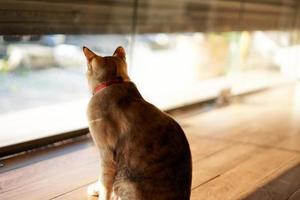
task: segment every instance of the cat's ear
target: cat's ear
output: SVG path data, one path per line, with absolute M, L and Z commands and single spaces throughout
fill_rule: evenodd
M 125 51 L 123 47 L 119 46 L 115 51 L 113 55 L 114 56 L 120 57 L 121 58 L 126 59 L 126 55 Z
M 86 47 L 84 45 L 83 50 L 84 54 L 87 60 L 90 61 L 96 56 L 96 54 Z

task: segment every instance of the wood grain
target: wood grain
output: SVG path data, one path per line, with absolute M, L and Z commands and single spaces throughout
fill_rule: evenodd
M 274 180 L 269 182 L 265 185 L 259 188 L 254 192 L 244 199 L 247 200 L 253 200 L 260 199 L 269 200 L 273 200 L 288 199 L 287 196 L 291 199 L 296 197 L 297 190 L 300 188 L 300 164 L 299 164 L 289 170 L 285 173 Z
M 97 174 L 97 154 L 94 147 L 88 147 L 67 154 L 63 154 L 51 159 L 40 161 L 36 163 L 0 174 L 0 199 L 47 199 L 60 194 L 66 190 L 81 186 L 83 184 L 96 180 Z M 59 187 L 48 187 L 51 185 L 56 185 Z
M 249 194 L 254 191 L 259 187 L 276 177 L 278 175 L 284 172 L 300 162 L 300 155 L 294 153 L 281 151 L 279 150 L 270 149 L 257 154 L 251 158 L 247 161 L 241 163 L 212 181 L 193 190 L 192 195 L 192 200 L 206 199 L 216 200 L 223 199 L 238 199 Z

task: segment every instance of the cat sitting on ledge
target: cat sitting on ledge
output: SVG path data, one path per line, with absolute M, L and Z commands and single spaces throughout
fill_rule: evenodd
M 93 95 L 90 100 L 87 111 L 90 132 L 98 150 L 100 156 L 99 175 L 98 181 L 90 186 L 88 190 L 89 195 L 99 196 L 98 198 L 102 200 L 171 200 L 189 200 L 191 191 L 192 169 L 191 154 L 188 142 L 182 129 L 178 123 L 168 115 L 143 99 L 137 88 L 128 76 L 125 51 L 122 47 L 118 47 L 115 51 L 112 56 L 104 57 L 96 54 L 84 46 L 83 51 L 87 61 L 87 78 L 90 90 Z

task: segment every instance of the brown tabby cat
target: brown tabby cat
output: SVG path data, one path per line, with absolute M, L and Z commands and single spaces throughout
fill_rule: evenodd
M 118 47 L 112 56 L 104 57 L 97 55 L 87 48 L 83 46 L 83 50 L 88 62 L 87 77 L 90 89 L 94 94 L 89 103 L 87 111 L 90 131 L 94 141 L 99 150 L 101 161 L 100 174 L 98 182 L 89 187 L 89 194 L 97 196 L 102 200 L 118 199 L 125 200 L 187 200 L 190 198 L 192 169 L 190 147 L 183 131 L 177 122 L 154 106 L 144 100 L 133 82 L 131 82 L 127 73 L 127 67 L 124 48 Z

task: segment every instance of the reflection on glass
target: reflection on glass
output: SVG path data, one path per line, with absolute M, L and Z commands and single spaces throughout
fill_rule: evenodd
M 137 35 L 132 54 L 127 56 L 130 66 L 129 70 L 131 77 L 146 98 L 163 109 L 167 109 L 217 96 L 220 91 L 225 88 L 233 89 L 233 93 L 262 86 L 281 79 L 282 75 L 289 75 L 296 76 L 299 69 L 297 53 L 299 48 L 291 42 L 291 34 L 287 32 L 264 32 L 260 31 L 248 32 L 206 33 L 143 34 Z M 130 36 L 126 35 L 104 34 L 106 35 L 54 35 L 32 36 L 2 36 L 0 42 L 0 116 L 1 132 L 0 147 L 10 144 L 86 127 L 85 108 L 90 95 L 87 88 L 85 76 L 86 65 L 82 52 L 82 45 L 87 46 L 102 55 L 111 55 L 115 48 L 120 45 L 125 46 L 128 55 L 131 51 L 129 47 Z
M 111 55 L 117 46 L 122 45 L 128 49 L 130 36 L 126 35 L 111 35 L 54 35 L 32 36 L 0 36 L 0 122 L 1 126 L 0 137 L 0 146 L 5 146 L 17 142 L 34 139 L 41 137 L 76 129 L 86 127 L 85 112 L 86 103 L 90 96 L 85 78 L 86 64 L 85 58 L 82 54 L 82 45 L 89 46 L 89 47 L 102 55 Z
M 291 34 L 287 32 L 264 32 L 260 31 L 249 32 L 206 33 L 143 34 L 137 35 L 131 57 L 129 45 L 130 36 L 109 34 L 101 35 L 54 35 L 32 36 L 2 36 L 0 47 L 0 116 L 1 132 L 0 147 L 10 144 L 86 127 L 85 107 L 90 96 L 87 88 L 85 76 L 86 65 L 82 52 L 82 45 L 87 46 L 102 55 L 111 55 L 115 48 L 120 45 L 124 46 L 127 50 L 130 75 L 146 99 L 164 109 L 173 108 L 181 105 L 214 97 L 223 89 L 229 88 L 234 93 L 262 86 L 281 79 L 282 75 L 296 75 L 299 68 L 297 55 L 298 47 L 291 42 Z
M 153 34 L 146 34 L 138 35 L 134 51 L 131 72 L 134 79 L 146 97 L 151 101 L 164 108 L 169 108 L 184 104 L 206 99 L 217 96 L 221 90 L 229 88 L 234 94 L 260 87 L 267 86 L 283 81 L 282 76 L 296 76 L 295 70 L 299 69 L 297 63 L 297 56 L 294 45 L 291 41 L 291 33 L 282 31 L 256 31 L 250 32 L 244 31 L 242 32 L 206 33 Z M 295 53 L 290 55 L 291 50 Z
M 84 75 L 85 71 L 85 61 L 82 55 L 82 46 L 86 45 L 103 55 L 110 54 L 116 46 L 121 44 L 127 47 L 129 37 L 125 35 L 106 35 L 94 36 L 88 35 L 84 36 L 60 35 L 48 35 L 46 36 L 30 36 L 10 37 L 6 36 L 1 38 L 0 69 L 0 82 L 1 86 L 0 91 L 0 113 L 16 111 L 22 109 L 61 102 L 72 99 L 88 97 L 86 90 L 85 79 Z

